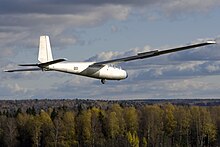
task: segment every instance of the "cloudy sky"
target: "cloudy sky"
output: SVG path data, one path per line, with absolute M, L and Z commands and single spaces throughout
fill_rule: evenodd
M 99 61 L 132 55 L 144 51 L 148 51 L 158 49 L 162 50 L 168 48 L 175 47 L 208 39 L 215 39 L 220 42 L 220 0 L 155 0 L 91 0 L 61 0 L 63 1 L 55 0 L 1 0 L 0 11 L 0 70 L 16 68 L 18 63 L 33 63 L 37 62 L 39 35 L 49 35 L 52 45 L 54 58 L 66 58 L 70 61 Z M 62 98 L 122 99 L 145 98 L 220 98 L 220 44 L 204 47 L 196 49 L 128 63 L 119 65 L 124 69 L 128 70 L 129 78 L 122 81 L 107 81 L 107 84 L 102 85 L 99 80 L 82 77 L 63 73 L 49 72 L 36 72 L 8 73 L 0 72 L 0 99 Z

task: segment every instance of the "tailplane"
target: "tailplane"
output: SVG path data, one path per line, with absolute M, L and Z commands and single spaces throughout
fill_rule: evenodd
M 53 60 L 51 48 L 50 43 L 49 36 L 40 36 L 39 49 L 38 59 L 40 62 L 41 63 L 27 64 L 19 64 L 19 66 L 30 66 L 33 68 L 20 69 L 4 70 L 6 72 L 11 72 L 28 71 L 37 71 L 41 70 L 45 71 L 46 70 L 50 70 L 48 66 L 54 64 L 65 61 L 67 60 L 63 58 L 59 59 Z
M 52 53 L 51 48 L 49 37 L 50 36 L 40 36 L 39 49 L 38 60 L 42 63 L 53 61 Z

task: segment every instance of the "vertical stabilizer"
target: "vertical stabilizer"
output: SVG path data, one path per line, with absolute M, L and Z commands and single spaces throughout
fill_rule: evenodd
M 49 36 L 40 36 L 39 49 L 38 59 L 41 63 L 50 62 L 48 61 L 53 61 L 52 53 L 50 43 Z

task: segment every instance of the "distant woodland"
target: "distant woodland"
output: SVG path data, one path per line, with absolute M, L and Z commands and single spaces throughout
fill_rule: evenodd
M 160 147 L 199 147 L 220 146 L 220 107 L 219 100 L 145 100 L 123 101 L 112 101 L 78 100 L 16 100 L 0 101 L 0 147 L 15 147 L 19 146 L 26 147 L 32 146 L 37 147 L 79 147 L 100 147 L 104 146 L 109 147 Z

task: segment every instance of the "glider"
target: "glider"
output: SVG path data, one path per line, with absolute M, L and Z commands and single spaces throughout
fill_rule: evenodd
M 38 59 L 39 63 L 31 64 L 21 64 L 18 66 L 27 66 L 32 68 L 19 69 L 9 70 L 5 70 L 5 72 L 9 72 L 30 71 L 55 71 L 62 72 L 79 75 L 88 77 L 93 78 L 100 79 L 102 84 L 105 84 L 106 79 L 107 80 L 122 80 L 127 78 L 128 76 L 127 72 L 122 69 L 111 65 L 113 64 L 117 64 L 122 62 L 126 62 L 134 60 L 143 59 L 162 55 L 171 53 L 190 49 L 204 46 L 209 45 L 216 44 L 216 42 L 212 40 L 206 41 L 201 43 L 193 44 L 175 48 L 173 48 L 165 50 L 160 50 L 162 51 L 157 50 L 146 52 L 139 53 L 135 55 L 127 57 L 110 60 L 98 62 L 67 62 L 66 58 L 56 59 L 54 61 L 52 54 L 49 36 L 40 36 L 39 49 Z

